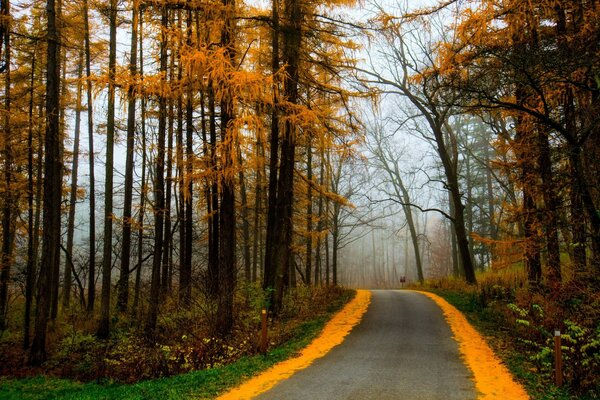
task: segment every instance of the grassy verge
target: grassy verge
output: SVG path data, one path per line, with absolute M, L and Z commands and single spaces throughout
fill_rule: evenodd
M 82 383 L 72 380 L 40 376 L 22 379 L 0 379 L 0 399 L 38 400 L 45 399 L 101 400 L 106 399 L 158 399 L 163 400 L 186 399 L 210 399 L 229 389 L 238 385 L 243 381 L 281 361 L 291 357 L 308 344 L 320 333 L 327 321 L 349 301 L 353 298 L 355 291 L 344 291 L 340 297 L 328 307 L 327 312 L 299 325 L 295 330 L 292 338 L 280 346 L 269 351 L 267 355 L 260 355 L 245 357 L 229 365 L 160 379 L 144 381 L 134 384 L 98 383 Z
M 494 351 L 503 361 L 517 380 L 523 384 L 532 400 L 571 400 L 575 399 L 590 400 L 599 398 L 592 394 L 588 396 L 572 395 L 568 386 L 559 388 L 548 382 L 548 377 L 538 372 L 532 364 L 517 346 L 517 340 L 512 331 L 507 328 L 501 316 L 490 307 L 485 306 L 481 301 L 477 292 L 454 290 L 424 288 L 439 295 L 463 313 L 474 327 L 485 336 Z

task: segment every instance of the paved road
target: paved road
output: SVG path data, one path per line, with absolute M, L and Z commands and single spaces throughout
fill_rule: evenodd
M 451 337 L 451 332 L 441 311 L 433 301 L 421 294 L 401 291 L 373 291 L 371 303 L 361 322 L 347 337 L 345 341 L 325 356 L 257 398 L 263 400 L 332 400 L 351 399 L 355 400 L 418 399 L 462 400 L 475 399 L 476 395 L 470 372 L 460 359 L 457 343 Z

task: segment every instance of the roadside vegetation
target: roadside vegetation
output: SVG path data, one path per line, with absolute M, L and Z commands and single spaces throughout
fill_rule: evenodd
M 234 387 L 248 377 L 292 356 L 317 336 L 331 316 L 354 297 L 354 291 L 337 288 L 309 288 L 302 286 L 290 291 L 286 297 L 280 318 L 269 322 L 269 350 L 265 356 L 259 353 L 261 300 L 265 294 L 257 288 L 248 287 L 246 292 L 241 291 L 236 298 L 238 313 L 232 335 L 225 339 L 213 337 L 207 329 L 210 313 L 199 303 L 193 309 L 183 312 L 174 308 L 162 314 L 159 323 L 160 336 L 153 343 L 138 339 L 138 327 L 118 323 L 108 339 L 97 340 L 90 331 L 91 325 L 82 316 L 71 321 L 62 321 L 53 328 L 48 358 L 41 368 L 25 368 L 21 359 L 27 355 L 6 336 L 1 345 L 2 354 L 8 357 L 0 366 L 2 375 L 18 376 L 22 378 L 0 378 L 0 399 L 163 399 L 212 398 L 229 388 Z
M 487 338 L 489 343 L 515 376 L 526 388 L 532 398 L 541 400 L 594 399 L 600 398 L 600 294 L 596 289 L 599 282 L 592 277 L 572 278 L 557 289 L 541 285 L 535 290 L 529 290 L 525 273 L 518 267 L 478 274 L 478 286 L 466 285 L 462 279 L 449 278 L 427 281 L 421 289 L 429 290 L 441 296 L 465 314 L 471 323 Z M 554 384 L 554 330 L 561 330 L 565 385 L 558 387 Z

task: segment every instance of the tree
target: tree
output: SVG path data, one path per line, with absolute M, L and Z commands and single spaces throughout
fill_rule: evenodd
M 110 327 L 110 302 L 112 267 L 112 249 L 113 219 L 114 221 L 113 208 L 114 150 L 115 124 L 115 102 L 116 48 L 117 0 L 111 0 L 109 5 L 108 12 L 110 33 L 109 44 L 108 83 L 107 137 L 107 142 L 105 174 L 105 192 L 104 215 L 103 248 L 102 277 L 101 313 L 97 333 L 98 338 L 108 338 Z
M 124 207 L 123 214 L 123 236 L 120 275 L 118 289 L 117 311 L 122 312 L 126 312 L 129 298 L 129 282 L 131 251 L 132 202 L 133 194 L 133 176 L 134 164 L 133 159 L 134 151 L 136 116 L 136 102 L 134 86 L 131 86 L 128 91 L 128 105 L 126 151 Z M 132 79 L 136 79 L 137 69 L 137 52 L 139 5 L 138 0 L 133 0 L 132 15 L 132 28 L 130 50 L 130 57 L 129 72 Z
M 73 247 L 75 223 L 75 215 L 77 198 L 78 184 L 78 175 L 80 136 L 82 97 L 82 86 L 81 82 L 83 74 L 83 48 L 79 55 L 77 78 L 78 80 L 77 87 L 75 120 L 74 139 L 72 160 L 71 181 L 67 230 L 66 261 L 63 278 L 63 308 L 67 308 L 70 304 L 72 273 L 74 269 L 73 256 Z
M 83 0 L 84 38 L 87 90 L 87 114 L 89 169 L 89 257 L 88 280 L 88 289 L 87 312 L 91 315 L 94 310 L 95 300 L 96 270 L 95 266 L 96 248 L 96 214 L 95 209 L 96 205 L 95 196 L 95 164 L 94 141 L 93 102 L 92 90 L 91 53 L 90 35 L 89 12 L 88 0 Z
M 160 277 L 162 261 L 162 255 L 164 239 L 164 235 L 165 185 L 164 175 L 165 167 L 165 150 L 167 107 L 167 98 L 163 95 L 159 95 L 159 118 L 157 148 L 157 153 L 155 161 L 154 176 L 154 204 L 153 208 L 155 221 L 154 222 L 154 249 L 151 276 L 151 284 L 149 300 L 149 308 L 145 325 L 145 331 L 147 336 L 153 336 L 157 321 L 160 301 Z M 166 31 L 168 27 L 168 10 L 165 4 L 160 7 L 161 15 L 161 26 L 162 30 L 160 44 L 160 65 L 161 79 L 166 80 L 167 64 L 167 40 Z
M 236 157 L 235 142 L 235 132 L 233 128 L 234 111 L 233 94 L 228 87 L 223 87 L 221 95 L 221 130 L 222 152 L 221 156 L 223 171 L 220 178 L 221 195 L 219 213 L 219 287 L 219 295 L 216 327 L 218 332 L 223 335 L 229 335 L 233 326 L 233 303 L 236 280 L 236 265 L 235 254 L 236 232 L 235 203 L 235 186 L 233 168 L 233 161 Z M 221 39 L 220 44 L 223 50 L 227 69 L 233 69 L 235 57 L 235 44 L 234 40 L 236 29 L 234 17 L 235 5 L 234 0 L 222 0 L 224 10 L 223 23 L 221 30 Z
M 3 174 L 5 194 L 2 207 L 2 242 L 0 254 L 0 332 L 6 328 L 6 317 L 8 302 L 8 288 L 12 259 L 12 252 L 14 231 L 13 222 L 14 195 L 12 185 L 13 178 L 12 174 L 13 164 L 11 122 L 11 47 L 10 20 L 11 16 L 10 5 L 10 1 L 3 1 L 1 5 L 0 12 L 2 19 L 0 23 L 0 33 L 4 50 L 5 97 L 4 102 L 4 133 L 2 150 L 2 154 L 4 159 Z
M 384 65 L 373 66 L 369 70 L 362 68 L 358 71 L 364 75 L 358 78 L 370 88 L 386 93 L 398 95 L 407 99 L 416 110 L 417 116 L 424 119 L 433 137 L 425 138 L 432 143 L 441 162 L 445 178 L 445 183 L 453 208 L 451 219 L 456 235 L 458 250 L 466 281 L 471 284 L 475 284 L 476 280 L 472 256 L 469 247 L 468 235 L 465 225 L 464 205 L 459 180 L 458 160 L 454 155 L 456 151 L 456 136 L 449 124 L 449 119 L 455 111 L 455 105 L 458 100 L 456 92 L 445 90 L 440 78 L 439 67 L 433 58 L 434 51 L 431 36 L 433 32 L 423 30 L 416 25 L 408 26 L 401 20 L 397 20 L 383 12 L 382 19 L 383 23 L 379 31 L 384 46 L 382 50 Z M 413 46 L 422 49 L 423 53 L 417 53 Z M 415 41 L 411 45 L 408 41 Z
M 590 74 L 590 66 L 597 63 L 596 43 L 589 39 L 597 29 L 593 22 L 600 11 L 598 5 L 578 2 L 548 2 L 535 3 L 485 1 L 476 13 L 462 17 L 457 26 L 458 41 L 448 46 L 441 54 L 441 62 L 446 66 L 444 77 L 450 90 L 460 91 L 465 99 L 465 109 L 487 113 L 500 112 L 517 122 L 514 134 L 514 153 L 519 166 L 523 165 L 521 184 L 524 195 L 523 213 L 531 215 L 541 214 L 526 233 L 525 259 L 531 266 L 530 279 L 535 283 L 541 279 L 535 247 L 545 245 L 548 255 L 546 276 L 553 285 L 561 282 L 560 244 L 558 235 L 561 197 L 553 178 L 559 171 L 564 174 L 570 194 L 570 217 L 574 242 L 569 247 L 586 247 L 582 225 L 589 228 L 590 252 L 595 258 L 600 246 L 600 221 L 597 203 L 588 183 L 591 176 L 582 162 L 590 152 L 588 145 L 592 143 L 598 129 L 598 120 L 589 116 L 596 115 L 598 83 Z M 580 248 L 575 258 L 578 271 L 584 270 L 585 256 Z M 534 173 L 525 171 L 525 165 L 535 160 Z M 540 228 L 543 233 L 541 237 L 534 231 Z M 526 149 L 520 148 L 525 143 Z
M 369 144 L 369 149 L 372 154 L 375 161 L 376 168 L 381 168 L 387 176 L 387 180 L 391 185 L 391 195 L 401 206 L 409 229 L 415 260 L 418 281 L 422 283 L 424 279 L 419 242 L 419 237 L 412 211 L 413 203 L 407 187 L 402 176 L 401 162 L 400 158 L 402 154 L 393 146 L 390 137 L 385 133 L 383 125 L 375 125 L 370 129 L 369 133 L 374 143 Z
M 47 15 L 47 54 L 46 105 L 46 121 L 44 172 L 44 198 L 43 207 L 44 211 L 43 224 L 43 250 L 44 258 L 41 264 L 37 303 L 34 335 L 29 357 L 30 365 L 40 365 L 46 358 L 46 341 L 47 325 L 50 311 L 53 275 L 60 261 L 60 209 L 62 181 L 62 161 L 60 156 L 59 111 L 59 101 L 60 63 L 58 58 L 60 40 L 57 29 L 57 16 L 54 0 L 48 0 L 46 9 Z

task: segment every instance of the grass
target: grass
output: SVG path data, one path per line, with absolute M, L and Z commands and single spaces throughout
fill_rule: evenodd
M 164 400 L 189 399 L 211 399 L 231 388 L 238 386 L 241 382 L 281 361 L 294 356 L 300 350 L 311 342 L 321 331 L 328 320 L 354 296 L 354 292 L 345 291 L 343 295 L 328 308 L 326 315 L 318 316 L 298 326 L 291 339 L 282 345 L 269 351 L 266 355 L 244 357 L 234 363 L 221 367 L 153 380 L 144 381 L 134 384 L 98 383 L 94 382 L 83 383 L 72 380 L 40 376 L 21 379 L 10 379 L 0 378 L 0 399 L 39 400 L 63 399 L 68 400 L 99 400 L 120 399 L 143 400 L 157 399 Z

